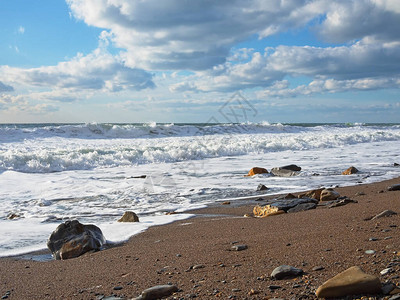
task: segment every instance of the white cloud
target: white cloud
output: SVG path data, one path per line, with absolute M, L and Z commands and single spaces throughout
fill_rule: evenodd
M 86 56 L 79 54 L 70 61 L 58 63 L 56 66 L 49 66 L 27 69 L 4 66 L 0 67 L 0 79 L 21 85 L 58 90 L 67 91 L 74 93 L 85 90 L 90 91 L 116 92 L 124 90 L 140 90 L 148 88 L 152 88 L 155 86 L 152 80 L 153 75 L 141 69 L 127 67 L 123 60 L 104 51 L 98 49 Z
M 124 58 L 130 66 L 152 69 L 174 69 L 203 70 L 225 63 L 232 46 L 255 35 L 263 38 L 273 34 L 303 27 L 313 21 L 313 28 L 324 40 L 343 43 L 368 37 L 377 40 L 400 38 L 399 4 L 397 0 L 356 0 L 352 1 L 306 0 L 279 0 L 269 1 L 255 0 L 213 1 L 201 0 L 197 1 L 165 0 L 161 2 L 157 0 L 138 1 L 122 0 L 66 0 L 74 16 L 90 25 L 108 29 L 110 37 L 116 46 L 126 50 Z
M 381 88 L 400 87 L 393 78 L 400 78 L 400 42 L 382 43 L 375 42 L 371 39 L 366 39 L 349 46 L 331 47 L 326 48 L 305 46 L 301 47 L 289 46 L 279 46 L 275 49 L 267 48 L 264 53 L 254 52 L 248 62 L 234 64 L 230 62 L 215 67 L 211 70 L 198 73 L 184 81 L 171 87 L 171 91 L 211 91 L 215 90 L 226 91 L 258 87 L 267 87 L 281 81 L 287 76 L 295 77 L 300 76 L 322 80 L 332 79 L 336 82 L 340 81 L 359 80 L 356 82 L 364 82 L 373 84 L 372 89 L 378 89 L 381 82 Z M 291 89 L 292 92 L 297 91 L 301 93 L 301 89 Z M 354 89 L 358 89 L 357 85 L 351 85 Z M 196 82 L 188 85 L 187 81 Z
M 288 88 L 288 86 L 273 86 L 257 93 L 258 98 L 265 99 L 272 97 L 284 98 L 301 96 L 302 95 L 308 95 L 326 93 L 335 93 L 353 91 L 363 91 L 383 89 L 389 89 L 393 88 L 398 89 L 400 86 L 400 77 L 396 78 L 384 79 L 374 78 L 347 80 L 336 80 L 332 79 L 322 80 L 314 80 L 307 85 L 301 85 L 294 88 Z
M 25 33 L 25 28 L 22 26 L 21 25 L 18 29 L 18 33 L 23 34 Z

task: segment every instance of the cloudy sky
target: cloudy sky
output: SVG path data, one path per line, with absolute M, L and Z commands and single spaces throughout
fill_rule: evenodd
M 293 122 L 400 122 L 400 1 L 395 0 L 141 0 L 0 0 L 0 123 L 59 122 L 206 122 L 211 118 L 221 121 L 221 110 L 239 95 L 252 109 L 246 121 Z

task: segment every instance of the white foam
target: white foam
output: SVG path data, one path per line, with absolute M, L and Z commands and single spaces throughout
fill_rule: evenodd
M 29 132 L 41 129 L 27 128 L 29 139 L 16 139 L 12 137 L 6 142 L 0 143 L 0 245 L 0 257 L 45 248 L 47 238 L 60 222 L 71 218 L 98 225 L 103 231 L 107 239 L 114 242 L 122 241 L 151 226 L 189 217 L 185 214 L 166 216 L 165 211 L 184 211 L 205 206 L 216 201 L 258 195 L 255 189 L 261 183 L 269 187 L 267 194 L 293 192 L 324 186 L 348 185 L 378 181 L 400 176 L 400 169 L 393 166 L 394 161 L 400 163 L 399 126 L 321 126 L 307 127 L 260 124 L 243 124 L 229 129 L 241 130 L 240 133 L 221 134 L 216 131 L 225 130 L 223 124 L 212 128 L 213 133 L 205 136 L 186 135 L 150 138 L 96 138 L 50 136 L 33 138 Z M 251 167 L 258 166 L 268 169 L 293 163 L 303 167 L 300 176 L 289 178 L 266 176 L 243 177 Z M 140 216 L 141 223 L 124 226 L 115 222 L 126 210 L 133 210 Z M 349 176 L 343 176 L 339 174 L 353 164 L 362 172 Z M 164 130 L 177 130 L 177 125 L 164 125 Z M 14 220 L 6 219 L 11 212 L 21 217 Z M 270 132 L 254 132 L 258 126 Z M 146 127 L 158 129 L 158 125 L 153 124 Z M 145 179 L 136 176 L 147 175 Z

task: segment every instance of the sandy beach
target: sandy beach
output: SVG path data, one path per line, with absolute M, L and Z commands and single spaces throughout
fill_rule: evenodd
M 400 191 L 387 191 L 388 186 L 400 183 L 400 177 L 392 180 L 372 184 L 335 188 L 342 196 L 346 196 L 358 202 L 334 208 L 319 206 L 315 210 L 273 216 L 264 218 L 242 217 L 246 214 L 251 214 L 254 206 L 264 202 L 252 200 L 238 206 L 233 202 L 227 205 L 217 204 L 208 208 L 194 211 L 196 217 L 167 225 L 154 227 L 132 238 L 126 243 L 120 246 L 65 261 L 37 261 L 14 256 L 0 259 L 0 295 L 5 299 L 100 299 L 112 296 L 130 299 L 138 296 L 144 289 L 161 284 L 175 284 L 180 290 L 168 299 L 269 299 L 273 298 L 292 299 L 314 299 L 316 289 L 325 281 L 352 266 L 360 266 L 366 273 L 378 276 L 382 283 L 389 281 L 400 286 L 400 214 L 370 221 L 370 218 L 387 209 L 400 213 Z M 280 265 L 290 265 L 304 270 L 304 275 L 292 279 L 274 280 L 270 278 L 271 272 Z M 233 245 L 246 245 L 247 249 L 240 251 L 231 251 Z M 388 265 L 392 265 L 392 273 L 379 275 Z M 374 254 L 366 254 L 365 250 L 374 250 Z

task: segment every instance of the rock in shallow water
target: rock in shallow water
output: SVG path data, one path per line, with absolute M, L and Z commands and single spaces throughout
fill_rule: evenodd
M 139 219 L 135 212 L 130 211 L 126 211 L 123 215 L 118 221 L 119 222 L 139 222 Z
M 288 265 L 281 265 L 273 270 L 271 274 L 271 277 L 278 280 L 286 278 L 289 278 L 299 276 L 303 274 L 303 270 L 298 268 L 293 267 Z
M 253 176 L 257 174 L 267 174 L 268 172 L 268 170 L 264 168 L 257 167 L 253 167 L 248 173 L 246 176 Z
M 85 225 L 76 220 L 68 221 L 59 225 L 56 229 L 50 236 L 47 242 L 48 247 L 56 259 L 67 259 L 77 257 L 87 252 L 100 250 L 106 242 L 106 240 L 101 231 L 97 226 L 89 224 L 90 225 Z
M 353 266 L 325 282 L 317 289 L 316 293 L 317 297 L 322 298 L 338 298 L 352 295 L 365 294 L 377 294 L 381 293 L 382 289 L 381 283 L 378 277 L 364 273 L 359 267 Z

